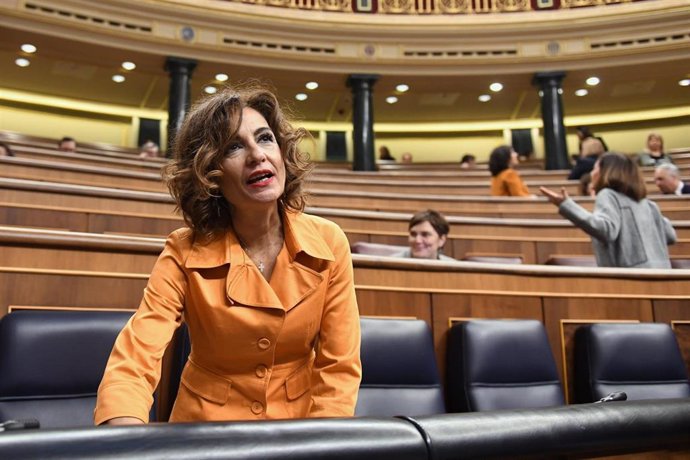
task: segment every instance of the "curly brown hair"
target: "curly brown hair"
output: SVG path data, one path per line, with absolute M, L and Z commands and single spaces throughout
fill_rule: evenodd
M 223 173 L 220 168 L 220 164 L 237 134 L 242 122 L 242 109 L 253 108 L 266 119 L 275 136 L 281 151 L 286 170 L 285 190 L 279 200 L 280 210 L 304 211 L 306 197 L 304 186 L 305 178 L 312 168 L 308 155 L 298 149 L 302 140 L 311 138 L 306 129 L 293 127 L 272 91 L 257 82 L 234 88 L 227 88 L 196 103 L 190 111 L 177 133 L 173 146 L 173 160 L 164 168 L 164 179 L 186 224 L 192 229 L 195 238 L 211 239 L 232 226 L 232 208 L 220 191 L 220 183 Z

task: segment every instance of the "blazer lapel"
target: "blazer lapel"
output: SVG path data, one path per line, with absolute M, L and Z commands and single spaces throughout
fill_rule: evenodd
M 230 302 L 254 307 L 283 309 L 281 301 L 258 270 L 252 268 L 253 262 L 246 256 L 233 232 L 228 230 L 225 235 L 205 244 L 195 242 L 185 264 L 188 269 L 207 269 L 219 267 L 228 264 L 229 270 L 226 279 L 226 294 Z

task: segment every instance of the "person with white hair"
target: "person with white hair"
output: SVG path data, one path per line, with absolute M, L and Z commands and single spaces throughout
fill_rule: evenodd
M 659 190 L 664 194 L 673 194 L 677 195 L 690 194 L 690 184 L 683 183 L 680 179 L 680 175 L 679 168 L 675 165 L 671 163 L 663 163 L 655 168 L 654 179 L 655 183 Z

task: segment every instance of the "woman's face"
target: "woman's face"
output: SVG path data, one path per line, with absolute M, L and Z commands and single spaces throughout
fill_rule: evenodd
M 236 138 L 230 144 L 229 148 L 220 164 L 223 174 L 220 185 L 222 193 L 234 210 L 239 211 L 271 207 L 275 205 L 284 191 L 286 176 L 285 167 L 280 148 L 272 131 L 264 117 L 254 109 L 244 108 L 242 114 L 242 122 Z
M 656 152 L 661 151 L 662 142 L 660 137 L 658 136 L 650 136 L 647 143 L 649 151 Z
M 408 240 L 410 247 L 411 256 L 415 258 L 434 259 L 438 258 L 439 249 L 442 248 L 446 241 L 446 236 L 440 236 L 428 221 L 424 221 L 415 225 L 410 228 Z

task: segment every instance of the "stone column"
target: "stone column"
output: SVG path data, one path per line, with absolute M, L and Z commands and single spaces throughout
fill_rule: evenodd
M 353 101 L 353 145 L 354 149 L 353 164 L 353 170 L 358 171 L 373 171 L 377 170 L 374 152 L 374 138 L 373 125 L 374 121 L 372 97 L 373 86 L 378 79 L 378 75 L 362 74 L 353 74 L 348 77 L 346 85 L 352 89 Z
M 562 91 L 561 83 L 566 74 L 560 71 L 536 73 L 533 79 L 533 84 L 539 88 L 539 94 L 541 101 L 541 110 L 543 122 L 543 129 L 545 153 L 545 166 L 546 170 L 561 169 L 570 169 L 565 134 L 565 128 L 563 119 L 564 113 L 561 95 Z
M 193 72 L 197 64 L 195 60 L 173 57 L 167 57 L 165 64 L 165 70 L 170 74 L 168 118 L 168 130 L 167 156 L 170 156 L 175 136 L 183 121 L 190 105 L 190 83 Z

